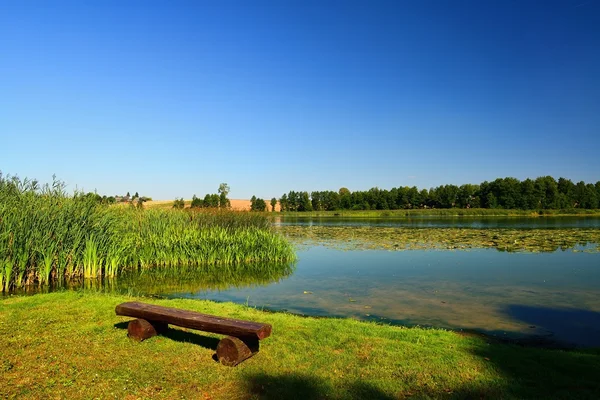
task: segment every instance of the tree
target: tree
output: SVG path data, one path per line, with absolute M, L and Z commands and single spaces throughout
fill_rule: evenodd
M 230 188 L 227 183 L 221 183 L 218 190 L 219 196 L 219 207 L 223 208 L 227 208 L 230 207 L 230 202 L 227 196 L 230 191 Z
M 350 190 L 344 187 L 343 187 L 339 189 L 340 200 L 340 204 L 341 208 L 345 209 L 349 209 L 352 208 L 352 198 Z
M 217 194 L 212 194 L 211 193 L 210 198 L 209 206 L 214 208 L 218 208 L 220 205 L 220 196 Z
M 191 204 L 191 208 L 200 208 L 204 206 L 202 199 L 198 198 L 194 193 Z
M 559 200 L 558 195 L 558 187 L 557 183 L 553 177 L 549 176 L 539 177 L 534 181 L 534 184 L 541 197 L 540 198 L 540 209 L 550 209 L 557 208 L 558 200 Z
M 319 192 L 315 191 L 311 193 L 311 202 L 313 210 L 318 211 L 324 210 L 323 209 L 323 192 Z
M 294 191 L 290 191 L 288 194 L 287 199 L 287 211 L 299 211 L 299 205 L 298 198 L 299 200 L 299 195 L 298 193 Z
M 288 199 L 287 194 L 284 193 L 280 199 L 280 210 L 281 212 L 288 211 Z
M 226 183 L 221 183 L 219 186 L 218 192 L 219 194 L 223 193 L 226 195 L 228 195 L 230 191 L 230 188 L 228 184 Z
M 298 197 L 298 206 L 297 211 L 313 211 L 312 204 L 311 200 L 310 200 L 308 192 L 304 191 L 305 192 L 300 192 Z
M 265 211 L 267 206 L 265 201 L 262 199 L 255 196 L 252 196 L 251 201 L 251 211 L 256 211 L 260 212 Z
M 179 198 L 181 199 L 175 199 L 173 206 L 173 208 L 178 209 L 183 209 L 185 205 L 183 198 Z
M 274 197 L 273 197 L 270 202 L 271 204 L 272 210 L 270 211 L 275 212 L 275 210 L 277 203 L 277 199 Z
M 338 192 L 332 191 L 321 192 L 321 207 L 327 211 L 331 211 L 340 210 L 341 206 L 340 196 Z
M 475 203 L 480 203 L 475 199 L 478 188 L 476 185 L 466 184 L 459 187 L 458 200 L 458 207 L 463 208 L 468 208 L 475 207 Z

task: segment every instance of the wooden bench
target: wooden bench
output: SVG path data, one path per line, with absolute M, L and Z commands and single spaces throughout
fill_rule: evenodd
M 128 329 L 128 336 L 136 340 L 141 341 L 165 332 L 169 324 L 214 333 L 228 335 L 219 342 L 216 351 L 218 359 L 223 365 L 234 366 L 258 352 L 259 348 L 259 341 L 270 336 L 272 329 L 272 325 L 209 315 L 196 312 L 137 302 L 127 302 L 118 305 L 115 310 L 117 315 L 134 317 L 138 318 L 129 322 Z

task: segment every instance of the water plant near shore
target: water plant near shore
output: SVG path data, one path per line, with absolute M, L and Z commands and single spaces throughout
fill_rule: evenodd
M 393 250 L 495 248 L 502 251 L 550 252 L 560 249 L 573 249 L 577 246 L 587 246 L 586 252 L 596 252 L 600 250 L 600 229 L 507 229 L 439 228 L 417 228 L 365 227 L 313 226 L 279 226 L 279 231 L 294 243 L 301 245 L 318 243 L 322 245 L 347 249 L 376 249 Z
M 229 265 L 240 263 L 276 262 L 286 263 L 295 260 L 294 249 L 282 236 L 272 230 L 267 219 L 261 216 L 223 210 L 204 212 L 173 210 L 145 210 L 133 207 L 115 207 L 99 204 L 86 196 L 76 194 L 72 196 L 67 195 L 61 182 L 55 180 L 52 185 L 39 186 L 38 182 L 0 175 L 0 291 L 31 284 L 48 284 L 53 281 L 68 278 L 84 277 L 115 276 L 123 270 L 145 269 L 160 266 L 178 266 Z

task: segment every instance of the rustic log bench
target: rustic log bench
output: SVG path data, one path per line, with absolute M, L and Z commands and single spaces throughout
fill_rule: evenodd
M 218 359 L 223 365 L 234 366 L 257 353 L 259 349 L 259 341 L 270 336 L 272 329 L 270 324 L 259 323 L 215 316 L 184 310 L 137 302 L 128 302 L 117 305 L 115 310 L 117 315 L 134 317 L 138 318 L 129 322 L 128 329 L 128 336 L 136 340 L 141 341 L 165 332 L 169 324 L 213 333 L 229 335 L 221 340 L 217 346 L 216 352 Z

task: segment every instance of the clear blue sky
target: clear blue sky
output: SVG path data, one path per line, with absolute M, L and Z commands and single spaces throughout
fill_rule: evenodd
M 73 188 L 108 194 L 138 193 L 162 200 L 216 192 L 221 181 L 231 186 L 230 198 L 277 197 L 290 190 L 304 190 L 389 188 L 408 185 L 426 188 L 446 183 L 463 184 L 509 176 L 521 179 L 546 175 L 594 182 L 600 179 L 600 0 L 526 1 L 366 1 L 129 1 L 54 1 L 0 0 L 0 171 L 49 182 L 53 173 Z

